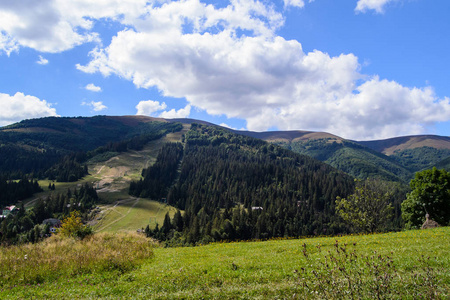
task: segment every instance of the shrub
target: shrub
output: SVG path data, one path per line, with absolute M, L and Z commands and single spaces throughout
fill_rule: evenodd
M 60 229 L 59 228 L 58 233 L 64 236 L 76 238 L 83 239 L 87 236 L 93 233 L 92 228 L 88 225 L 84 225 L 81 219 L 79 211 L 72 211 L 69 217 L 63 219 Z

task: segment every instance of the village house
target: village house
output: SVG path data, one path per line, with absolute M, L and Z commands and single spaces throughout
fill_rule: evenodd
M 51 233 L 55 233 L 57 230 L 57 229 L 61 227 L 61 221 L 58 219 L 52 218 L 47 219 L 43 220 L 43 224 L 45 225 L 49 224 L 50 226 L 50 231 Z
M 6 218 L 9 214 L 14 213 L 16 213 L 19 209 L 19 208 L 13 205 L 12 206 L 8 206 L 3 209 L 2 211 L 2 215 L 0 215 L 0 218 Z

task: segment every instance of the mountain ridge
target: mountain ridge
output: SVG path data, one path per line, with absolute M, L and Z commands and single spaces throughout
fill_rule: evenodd
M 47 156 L 54 155 L 64 155 L 71 152 L 92 150 L 108 143 L 115 143 L 144 134 L 158 124 L 162 128 L 170 124 L 177 123 L 188 125 L 196 123 L 208 126 L 217 126 L 237 134 L 260 139 L 283 147 L 298 153 L 307 155 L 322 161 L 357 178 L 377 177 L 389 180 L 407 182 L 413 177 L 415 172 L 434 166 L 448 165 L 440 162 L 450 157 L 450 137 L 434 135 L 419 135 L 396 137 L 382 140 L 362 141 L 349 140 L 330 133 L 301 130 L 256 132 L 250 131 L 235 130 L 205 121 L 188 118 L 168 119 L 134 115 L 123 116 L 65 117 L 51 117 L 26 120 L 0 128 L 0 153 L 4 152 L 10 155 L 15 155 L 17 160 L 31 153 L 41 158 L 41 164 L 48 158 L 44 154 L 49 151 Z

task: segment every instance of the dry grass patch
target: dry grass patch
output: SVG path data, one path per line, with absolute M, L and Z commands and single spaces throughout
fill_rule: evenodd
M 122 274 L 131 270 L 143 260 L 152 256 L 155 244 L 142 235 L 130 233 L 115 234 L 107 233 L 103 233 L 90 236 L 82 240 L 67 238 L 56 235 L 38 244 L 28 244 L 3 248 L 0 254 L 0 286 L 16 284 L 35 284 L 53 280 L 63 276 L 76 276 L 82 274 L 109 272 L 115 272 Z

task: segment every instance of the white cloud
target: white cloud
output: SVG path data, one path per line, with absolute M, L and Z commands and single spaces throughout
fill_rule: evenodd
M 282 22 L 275 12 L 259 3 L 248 1 L 235 1 L 228 7 L 220 9 L 204 5 L 195 0 L 189 0 L 184 2 L 171 2 L 150 11 L 147 18 L 142 18 L 135 30 L 124 30 L 118 33 L 107 47 L 95 49 L 91 54 L 91 60 L 86 66 L 77 66 L 80 70 L 91 73 L 99 72 L 105 75 L 115 74 L 131 81 L 138 87 L 145 88 L 156 87 L 166 96 L 186 98 L 190 105 L 203 109 L 210 114 L 245 119 L 249 130 L 266 130 L 270 128 L 319 130 L 328 131 L 349 138 L 378 138 L 411 133 L 422 133 L 431 123 L 450 118 L 448 98 L 438 99 L 429 88 L 406 88 L 395 82 L 370 78 L 360 73 L 360 65 L 356 56 L 352 54 L 343 54 L 333 57 L 318 50 L 305 54 L 299 42 L 276 36 L 274 31 Z M 182 117 L 188 110 L 162 112 L 161 117 Z M 238 35 L 237 28 L 249 30 L 249 35 Z M 242 10 L 242 15 L 236 18 L 229 11 Z M 194 29 L 188 32 L 183 27 L 190 23 Z M 256 20 L 251 12 L 258 12 Z M 427 111 L 427 116 L 416 112 Z
M 160 114 L 159 117 L 164 118 L 170 119 L 177 118 L 187 118 L 190 114 L 191 107 L 192 106 L 188 105 L 184 108 L 182 108 L 178 110 L 172 109 L 169 111 L 165 111 Z
M 49 61 L 40 55 L 39 56 L 39 60 L 35 62 L 38 64 L 42 65 L 46 65 L 50 62 Z
M 106 107 L 102 102 L 103 101 L 94 102 L 96 101 L 92 101 L 90 102 L 82 102 L 82 105 L 91 107 L 93 111 L 98 112 L 107 109 L 107 105 Z
M 0 4 L 0 49 L 8 54 L 20 47 L 28 47 L 43 52 L 55 53 L 64 51 L 87 42 L 99 42 L 98 34 L 92 31 L 95 20 L 106 19 L 119 22 L 125 25 L 136 19 L 147 11 L 146 0 L 101 0 L 97 1 L 85 0 L 76 0 L 72 1 L 62 0 L 2 0 Z
M 305 6 L 303 5 L 305 5 L 303 0 L 283 0 L 284 2 L 284 6 L 287 7 L 291 6 L 301 8 Z
M 86 84 L 85 89 L 93 92 L 100 92 L 102 91 L 101 87 L 97 86 L 95 86 L 95 85 L 91 83 L 87 85 Z
M 378 13 L 382 13 L 384 12 L 384 8 L 387 4 L 398 0 L 358 0 L 357 5 L 355 9 L 356 12 L 361 12 L 363 13 L 369 10 L 376 10 L 374 11 Z
M 136 115 L 146 115 L 150 116 L 153 113 L 167 108 L 167 106 L 164 102 L 160 104 L 158 101 L 148 100 L 144 101 L 140 101 L 136 107 L 137 111 Z
M 187 117 L 192 106 L 202 109 L 210 114 L 245 119 L 249 130 L 265 130 L 269 128 L 317 130 L 329 131 L 349 138 L 378 138 L 404 134 L 421 133 L 436 122 L 450 120 L 450 106 L 448 98 L 438 99 L 431 88 L 405 87 L 398 83 L 364 75 L 357 57 L 350 53 L 333 57 L 318 50 L 306 54 L 298 41 L 284 39 L 275 33 L 284 25 L 284 18 L 269 2 L 253 0 L 231 0 L 228 5 L 220 8 L 193 0 L 150 2 L 143 0 L 84 0 L 70 1 L 62 0 L 22 1 L 19 6 L 17 1 L 8 0 L 0 2 L 0 47 L 8 54 L 22 46 L 45 52 L 58 52 L 88 41 L 98 40 L 93 25 L 98 20 L 113 20 L 122 24 L 124 28 L 113 37 L 109 45 L 104 46 L 99 43 L 90 54 L 90 61 L 85 65 L 77 65 L 78 69 L 88 73 L 101 73 L 106 76 L 115 75 L 133 82 L 138 88 L 158 88 L 162 95 L 186 99 L 189 103 L 184 109 L 164 111 L 159 115 L 168 118 Z M 355 12 L 371 10 L 381 13 L 387 4 L 397 0 L 358 0 Z M 136 107 L 138 114 L 151 114 L 167 109 L 167 104 L 150 100 L 140 102 Z M 306 0 L 285 0 L 285 6 L 305 6 Z
M 35 118 L 51 116 L 58 116 L 55 109 L 51 107 L 51 104 L 46 102 L 46 100 L 41 100 L 36 97 L 17 92 L 16 94 L 12 96 L 8 94 L 0 93 L 0 126 L 3 126 L 18 122 L 24 119 L 28 119 Z
M 9 57 L 12 51 L 13 52 L 18 51 L 19 47 L 18 46 L 12 38 L 8 35 L 0 31 L 0 51 L 2 51 L 3 50 Z

